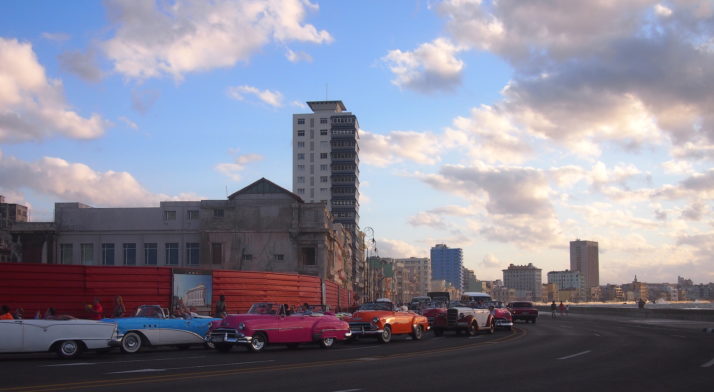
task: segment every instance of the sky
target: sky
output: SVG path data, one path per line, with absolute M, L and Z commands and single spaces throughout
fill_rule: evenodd
M 8 202 L 28 205 L 32 221 L 52 221 L 55 202 L 77 201 L 96 207 L 152 207 L 165 200 L 220 199 L 263 177 L 292 190 L 292 113 L 309 113 L 306 100 L 341 100 L 360 122 L 360 226 L 373 228 L 377 253 L 383 257 L 428 257 L 431 246 L 441 243 L 464 250 L 464 264 L 484 280 L 500 279 L 507 265 L 532 263 L 546 272 L 569 269 L 569 242 L 578 239 L 599 242 L 600 284 L 639 281 L 674 283 L 679 275 L 703 284 L 714 280 L 714 3 L 710 0 L 608 0 L 577 2 L 570 0 L 399 0 L 91 1 L 9 0 L 0 2 L 0 192 Z

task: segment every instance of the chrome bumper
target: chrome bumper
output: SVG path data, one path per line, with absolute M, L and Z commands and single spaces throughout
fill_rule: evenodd
M 211 333 L 205 338 L 206 342 L 215 344 L 218 343 L 245 344 L 250 344 L 252 337 L 248 336 L 236 331 L 222 331 Z

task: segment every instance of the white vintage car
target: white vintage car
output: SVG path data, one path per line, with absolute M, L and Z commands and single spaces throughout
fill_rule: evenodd
M 103 349 L 118 345 L 117 336 L 117 324 L 91 320 L 74 319 L 70 320 L 21 319 L 17 320 L 0 320 L 0 353 L 38 352 L 49 351 L 55 351 L 60 358 L 77 358 L 84 350 Z

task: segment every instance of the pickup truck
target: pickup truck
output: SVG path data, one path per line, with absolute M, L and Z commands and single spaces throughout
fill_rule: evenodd
M 534 306 L 532 302 L 525 301 L 511 302 L 507 306 L 511 313 L 513 322 L 517 320 L 524 320 L 527 324 L 530 320 L 531 323 L 536 323 L 538 315 L 538 309 Z
M 458 335 L 461 331 L 465 331 L 468 336 L 472 336 L 481 331 L 486 331 L 492 335 L 495 330 L 495 323 L 490 310 L 486 308 L 479 308 L 474 305 L 469 304 L 453 303 L 445 312 L 437 315 L 433 322 L 432 327 L 435 336 L 442 336 L 444 331 L 455 331 Z

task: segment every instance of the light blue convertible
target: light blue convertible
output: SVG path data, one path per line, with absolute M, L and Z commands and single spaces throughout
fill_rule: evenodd
M 159 305 L 143 305 L 138 308 L 135 317 L 108 319 L 103 319 L 103 321 L 116 323 L 122 351 L 128 353 L 137 353 L 144 345 L 153 346 L 174 345 L 181 349 L 186 348 L 193 344 L 205 344 L 205 337 L 212 322 L 221 319 L 208 317 L 170 318 L 167 310 Z

